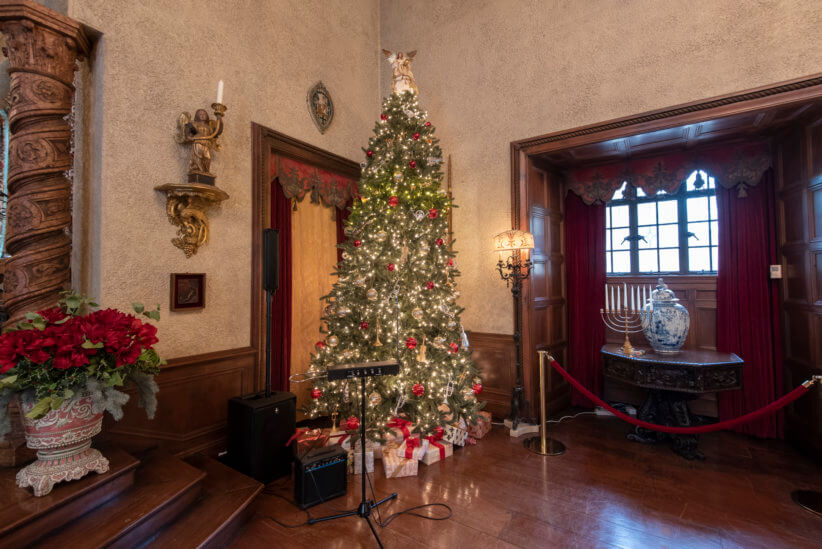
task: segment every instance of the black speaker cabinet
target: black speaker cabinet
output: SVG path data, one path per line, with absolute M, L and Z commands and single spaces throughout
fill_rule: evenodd
M 279 285 L 279 231 L 276 229 L 263 229 L 263 289 L 268 292 L 273 292 L 277 290 Z
M 285 444 L 296 430 L 296 396 L 289 392 L 273 392 L 269 398 L 263 393 L 231 398 L 228 405 L 228 442 L 227 463 L 237 470 L 265 484 L 277 478 L 291 474 L 292 450 Z
M 326 447 L 312 449 L 298 459 L 295 464 L 294 493 L 295 500 L 302 510 L 345 494 L 347 490 L 347 451 L 338 445 L 334 444 Z

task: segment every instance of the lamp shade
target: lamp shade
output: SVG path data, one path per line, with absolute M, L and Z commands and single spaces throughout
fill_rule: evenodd
M 497 234 L 494 238 L 494 251 L 534 249 L 534 238 L 531 233 L 520 230 L 513 229 Z

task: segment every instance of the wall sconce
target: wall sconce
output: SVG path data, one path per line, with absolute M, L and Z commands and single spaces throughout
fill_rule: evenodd
M 520 300 L 522 283 L 530 274 L 532 265 L 529 256 L 530 250 L 534 248 L 534 238 L 531 233 L 519 230 L 513 229 L 498 234 L 494 238 L 494 249 L 499 252 L 499 259 L 497 265 L 500 276 L 511 289 L 514 301 L 514 310 L 515 322 L 514 339 L 516 351 L 516 380 L 512 393 L 510 418 L 512 431 L 516 431 L 519 421 L 519 414 L 521 407 L 525 402 L 522 371 L 521 333 L 521 305 Z M 503 262 L 502 254 L 507 251 L 511 252 L 507 259 Z
M 174 183 L 155 187 L 155 190 L 165 192 L 167 199 L 167 213 L 169 221 L 178 228 L 176 237 L 170 241 L 185 253 L 186 258 L 196 254 L 199 247 L 207 242 L 209 233 L 208 219 L 206 213 L 209 208 L 229 198 L 229 194 L 215 186 L 216 177 L 210 170 L 212 151 L 222 150 L 218 140 L 223 130 L 223 117 L 227 107 L 221 103 L 223 82 L 219 81 L 217 102 L 211 105 L 215 119 L 210 118 L 206 109 L 198 109 L 192 117 L 187 111 L 178 116 L 178 128 L 176 139 L 179 143 L 192 146 L 189 157 L 189 169 L 186 183 Z

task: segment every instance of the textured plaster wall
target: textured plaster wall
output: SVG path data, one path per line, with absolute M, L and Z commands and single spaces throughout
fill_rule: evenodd
M 167 358 L 247 346 L 250 342 L 251 171 L 251 121 L 257 122 L 341 155 L 358 160 L 379 109 L 378 58 L 379 0 L 245 0 L 151 1 L 68 0 L 68 15 L 103 33 L 80 79 L 84 112 L 80 120 L 87 138 L 80 144 L 82 174 L 77 177 L 75 241 L 84 251 L 75 255 L 75 284 L 98 296 L 106 306 L 127 308 L 134 299 L 162 306 L 164 319 L 159 323 L 162 355 Z M 188 151 L 173 140 L 178 114 L 209 106 L 216 98 L 217 80 L 225 80 L 226 118 L 222 152 L 216 153 L 212 166 L 219 185 L 231 198 L 210 213 L 211 241 L 189 260 L 169 242 L 176 232 L 166 219 L 164 197 L 153 190 L 156 185 L 185 181 Z M 169 313 L 169 274 L 173 272 L 207 272 L 207 307 L 200 312 Z M 335 120 L 324 136 L 319 134 L 309 117 L 305 101 L 308 88 L 321 78 L 337 103 Z
M 822 2 L 797 0 L 774 1 L 704 0 L 697 2 L 645 0 L 624 1 L 426 0 L 384 0 L 381 5 L 382 47 L 419 52 L 412 67 L 421 91 L 420 100 L 438 131 L 444 152 L 452 154 L 454 195 L 459 207 L 453 214 L 462 279 L 459 283 L 467 330 L 512 333 L 512 298 L 494 270 L 495 255 L 489 251 L 492 235 L 510 227 L 510 141 L 822 72 L 822 50 L 817 43 L 822 31 Z M 383 60 L 381 84 L 386 92 L 390 68 Z

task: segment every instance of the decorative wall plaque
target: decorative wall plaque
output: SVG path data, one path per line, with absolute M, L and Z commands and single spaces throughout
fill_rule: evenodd
M 307 97 L 307 104 L 311 117 L 321 134 L 324 134 L 332 122 L 334 115 L 334 105 L 330 95 L 323 83 L 319 80 L 313 87 L 309 89 Z

